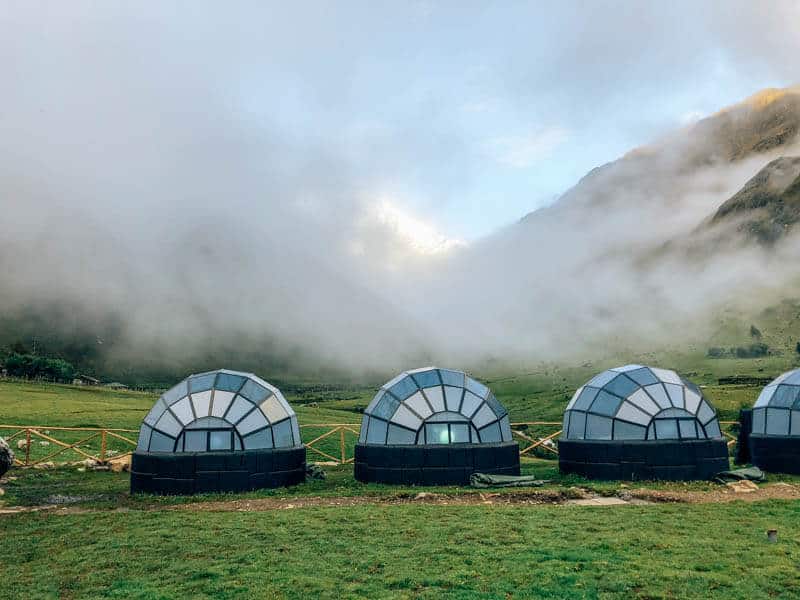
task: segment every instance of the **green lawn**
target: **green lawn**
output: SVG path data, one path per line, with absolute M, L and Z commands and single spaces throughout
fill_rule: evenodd
M 350 466 L 326 467 L 327 479 L 285 489 L 189 498 L 130 497 L 128 474 L 77 471 L 74 466 L 48 470 L 14 470 L 16 480 L 5 483 L 0 508 L 61 503 L 90 512 L 74 514 L 51 512 L 0 515 L 0 556 L 4 557 L 0 585 L 0 598 L 98 598 L 274 597 L 571 598 L 738 598 L 795 597 L 800 582 L 800 504 L 786 501 L 720 504 L 595 507 L 539 505 L 443 506 L 380 503 L 342 507 L 313 507 L 248 513 L 165 510 L 204 500 L 371 496 L 376 499 L 417 494 L 420 488 L 357 483 Z M 0 382 L 0 423 L 127 428 L 135 430 L 156 398 L 151 394 L 78 387 Z M 574 389 L 602 367 L 590 366 L 484 378 L 511 413 L 512 421 L 557 420 Z M 358 410 L 372 398 L 372 388 L 322 389 L 293 386 L 286 392 L 302 423 L 359 423 Z M 718 386 L 716 374 L 763 373 L 755 362 L 729 360 L 704 363 L 693 376 L 726 420 L 735 418 L 740 406 L 752 404 L 759 391 L 756 386 Z M 620 493 L 620 482 L 591 482 L 575 477 L 561 477 L 554 460 L 525 459 L 522 471 L 552 481 L 543 489 L 569 496 L 577 485 L 604 496 Z M 626 487 L 704 490 L 716 487 L 708 482 L 661 484 L 640 482 Z M 426 491 L 468 495 L 480 492 L 461 488 L 433 488 Z M 779 544 L 767 544 L 765 530 L 779 528 Z M 800 478 L 770 476 L 770 481 L 799 482 Z M 306 442 L 322 431 L 304 427 Z M 325 450 L 336 451 L 339 440 L 331 439 Z M 38 457 L 53 448 L 35 445 Z M 765 376 L 777 374 L 777 362 Z
M 742 598 L 795 597 L 800 585 L 800 513 L 796 504 L 776 501 L 754 504 L 596 508 L 569 506 L 506 507 L 496 506 L 359 506 L 344 508 L 312 508 L 255 513 L 159 511 L 65 515 L 28 514 L 0 518 L 0 553 L 7 562 L 0 580 L 0 597 L 64 598 L 105 597 L 130 598 L 532 598 Z M 767 543 L 765 530 L 778 526 L 779 543 Z

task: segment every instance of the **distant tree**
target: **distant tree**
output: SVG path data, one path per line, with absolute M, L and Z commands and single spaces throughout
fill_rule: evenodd
M 762 338 L 762 334 L 760 330 L 754 325 L 751 324 L 750 330 L 750 334 L 752 338 L 760 340 Z
M 795 349 L 798 354 L 800 354 L 800 341 L 798 341 Z
M 722 358 L 727 352 L 725 348 L 717 347 L 712 347 L 707 350 L 707 356 L 711 358 Z
M 8 374 L 15 377 L 31 378 L 42 378 L 62 382 L 71 382 L 77 372 L 72 364 L 61 359 L 44 357 L 27 354 L 13 353 L 6 359 L 5 366 Z
M 734 355 L 738 358 L 756 358 L 765 356 L 769 354 L 769 348 L 767 344 L 762 343 L 754 343 L 746 347 L 739 347 L 735 348 Z
M 22 341 L 18 340 L 10 345 L 10 354 L 29 354 L 30 351 L 25 345 Z

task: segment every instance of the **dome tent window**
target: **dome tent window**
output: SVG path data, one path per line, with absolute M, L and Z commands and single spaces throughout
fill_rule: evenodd
M 699 388 L 673 371 L 636 365 L 628 365 L 600 373 L 576 391 L 565 410 L 562 436 L 559 442 L 560 467 L 562 471 L 600 479 L 670 479 L 677 480 L 706 479 L 728 468 L 727 445 L 723 439 L 716 411 L 704 397 Z
M 800 368 L 782 374 L 767 385 L 761 392 L 752 409 L 752 428 L 749 434 L 749 446 L 753 464 L 767 471 L 800 474 Z
M 519 474 L 519 448 L 513 441 L 508 413 L 486 386 L 459 371 L 429 367 L 402 373 L 382 386 L 364 412 L 359 442 L 356 447 L 355 476 L 362 481 L 414 484 L 466 484 L 473 472 Z
M 277 388 L 252 374 L 225 370 L 218 370 L 189 377 L 163 394 L 143 421 L 132 463 L 131 490 L 159 493 L 185 494 L 214 491 L 233 491 L 294 484 L 303 481 L 305 476 L 305 448 L 301 442 L 296 415 Z

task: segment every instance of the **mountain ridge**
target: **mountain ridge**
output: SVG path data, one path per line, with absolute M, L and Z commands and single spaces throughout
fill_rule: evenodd
M 769 88 L 758 92 L 741 102 L 725 108 L 656 142 L 632 149 L 619 158 L 592 169 L 573 186 L 561 195 L 551 208 L 559 208 L 568 203 L 579 203 L 587 193 L 584 188 L 601 186 L 589 193 L 597 203 L 597 195 L 603 196 L 607 193 L 601 188 L 638 183 L 625 175 L 635 166 L 664 160 L 665 154 L 672 167 L 680 171 L 711 165 L 718 161 L 737 162 L 753 155 L 770 152 L 795 142 L 800 134 L 800 85 L 783 88 Z M 520 218 L 524 222 L 539 211 L 533 211 Z

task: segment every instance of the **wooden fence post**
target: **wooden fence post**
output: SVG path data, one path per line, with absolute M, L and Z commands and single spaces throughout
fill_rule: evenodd
M 345 433 L 344 428 L 340 428 L 340 440 L 341 460 L 341 464 L 346 464 L 345 438 Z
M 30 429 L 26 429 L 26 449 L 25 462 L 25 466 L 29 466 L 30 462 L 31 433 Z
M 106 452 L 107 440 L 106 431 L 104 428 L 101 433 L 101 448 L 100 463 L 105 465 L 106 459 Z

